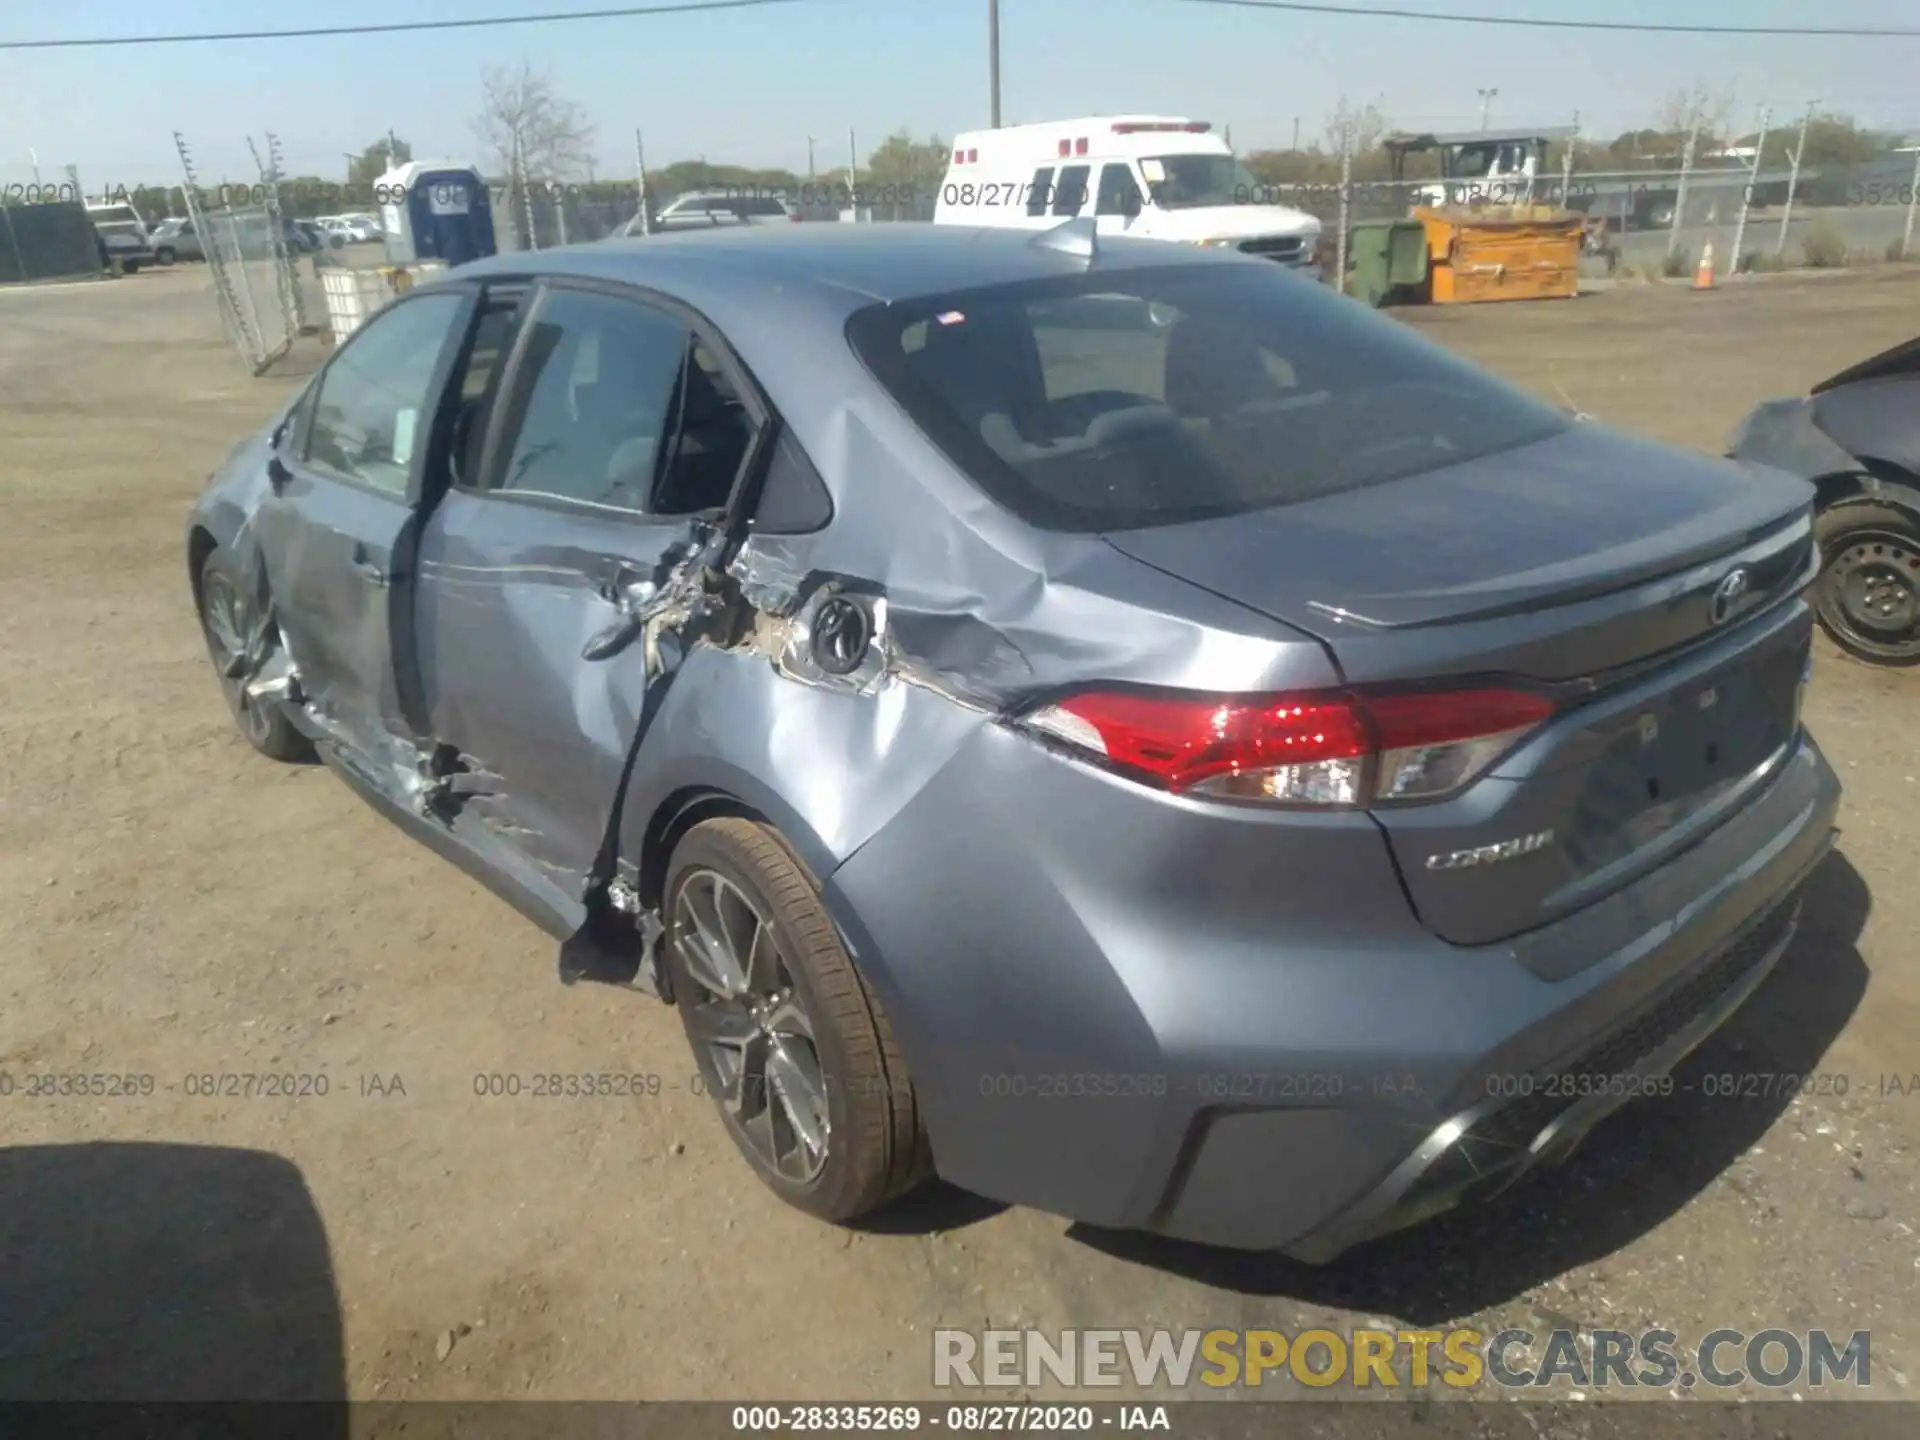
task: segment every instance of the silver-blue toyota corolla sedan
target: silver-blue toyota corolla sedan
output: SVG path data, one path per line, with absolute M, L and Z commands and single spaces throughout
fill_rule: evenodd
M 486 882 L 558 938 L 562 978 L 619 982 L 672 1002 L 732 1139 L 777 1195 L 830 1220 L 851 1221 L 935 1173 L 974 1191 L 1088 1221 L 1321 1260 L 1564 1156 L 1601 1117 L 1659 1082 L 1764 979 L 1794 934 L 1801 884 L 1831 845 L 1838 784 L 1799 718 L 1809 660 L 1812 488 L 1778 472 L 1685 454 L 1564 416 L 1342 297 L 1251 256 L 1093 237 L 1077 222 L 1039 236 L 900 225 L 754 229 L 501 256 L 416 290 L 372 317 L 265 430 L 238 446 L 191 516 L 186 558 L 216 669 L 244 735 L 273 758 L 321 757 L 398 824 Z

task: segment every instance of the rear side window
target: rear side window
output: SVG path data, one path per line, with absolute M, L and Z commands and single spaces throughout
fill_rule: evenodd
M 1053 168 L 1044 166 L 1035 171 L 1027 199 L 1026 212 L 1028 216 L 1035 217 L 1045 216 L 1051 200 L 1051 182 L 1053 174 Z
M 1051 214 L 1060 217 L 1077 216 L 1084 205 L 1090 168 L 1087 164 L 1061 167 L 1057 186 L 1052 196 Z
M 521 495 L 644 512 L 678 407 L 679 381 L 690 338 L 688 328 L 672 315 L 634 301 L 590 292 L 552 291 L 531 316 L 503 434 L 504 465 L 489 488 Z
M 1223 263 L 1084 274 L 867 308 L 849 322 L 849 338 L 860 357 L 927 434 L 991 496 L 1039 527 L 1078 531 L 1120 530 L 1263 510 L 1404 478 L 1533 442 L 1564 430 L 1566 417 L 1385 318 L 1265 263 Z
M 775 197 L 744 197 L 736 203 L 741 213 L 748 216 L 773 217 L 782 217 L 787 213 L 781 201 Z

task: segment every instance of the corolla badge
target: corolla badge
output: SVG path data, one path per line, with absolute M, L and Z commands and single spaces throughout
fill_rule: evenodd
M 1746 567 L 1736 567 L 1721 580 L 1713 592 L 1710 604 L 1710 615 L 1712 623 L 1716 626 L 1726 624 L 1750 589 L 1750 577 Z
M 1426 868 L 1431 871 L 1452 871 L 1479 867 L 1538 852 L 1552 843 L 1555 831 L 1549 829 L 1543 831 L 1494 844 L 1435 855 L 1427 859 Z

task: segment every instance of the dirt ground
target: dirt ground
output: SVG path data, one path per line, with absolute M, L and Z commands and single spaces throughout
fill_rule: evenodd
M 1842 850 L 1817 879 L 1806 929 L 1779 973 L 1688 1069 L 1691 1078 L 1732 1071 L 1847 1076 L 1846 1096 L 1673 1099 L 1624 1111 L 1571 1162 L 1492 1205 L 1380 1243 L 1324 1270 L 1083 1228 L 938 1188 L 858 1233 L 819 1226 L 760 1190 L 697 1095 L 677 1021 L 665 1007 L 606 987 L 558 985 L 553 945 L 492 895 L 388 826 L 324 769 L 276 767 L 248 751 L 221 705 L 188 601 L 181 524 L 204 477 L 295 381 L 249 378 L 221 336 L 201 267 L 0 295 L 0 1069 L 0 1255 L 0 1310 L 25 1304 L 36 1323 L 0 1334 L 0 1392 L 469 1398 L 882 1398 L 930 1396 L 933 1327 L 1476 1325 L 1670 1327 L 1688 1343 L 1717 1327 L 1872 1330 L 1874 1393 L 1903 1397 L 1920 1358 L 1920 1098 L 1882 1080 L 1920 1073 L 1918 674 L 1876 674 L 1822 644 L 1808 718 L 1847 783 Z M 1417 328 L 1560 403 L 1668 440 L 1713 451 L 1742 412 L 1920 330 L 1920 273 L 1890 269 L 1842 278 L 1766 281 L 1705 295 L 1653 288 L 1548 304 L 1421 312 Z M 662 1076 L 659 1095 L 640 1099 L 481 1098 L 476 1075 L 608 1071 Z M 328 1077 L 325 1096 L 207 1097 L 192 1077 L 225 1072 Z M 27 1095 L 29 1078 L 113 1074 L 144 1094 Z M 177 1344 L 146 1346 L 136 1304 L 161 1305 Z M 166 1142 L 142 1150 L 37 1150 L 103 1141 Z

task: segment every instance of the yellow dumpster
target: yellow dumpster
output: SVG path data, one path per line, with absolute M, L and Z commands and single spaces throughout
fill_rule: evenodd
M 1431 260 L 1431 299 L 1435 304 L 1569 297 L 1579 294 L 1579 265 L 1585 222 L 1580 215 L 1546 204 L 1507 206 L 1456 206 L 1416 209 L 1412 215 L 1425 227 Z

